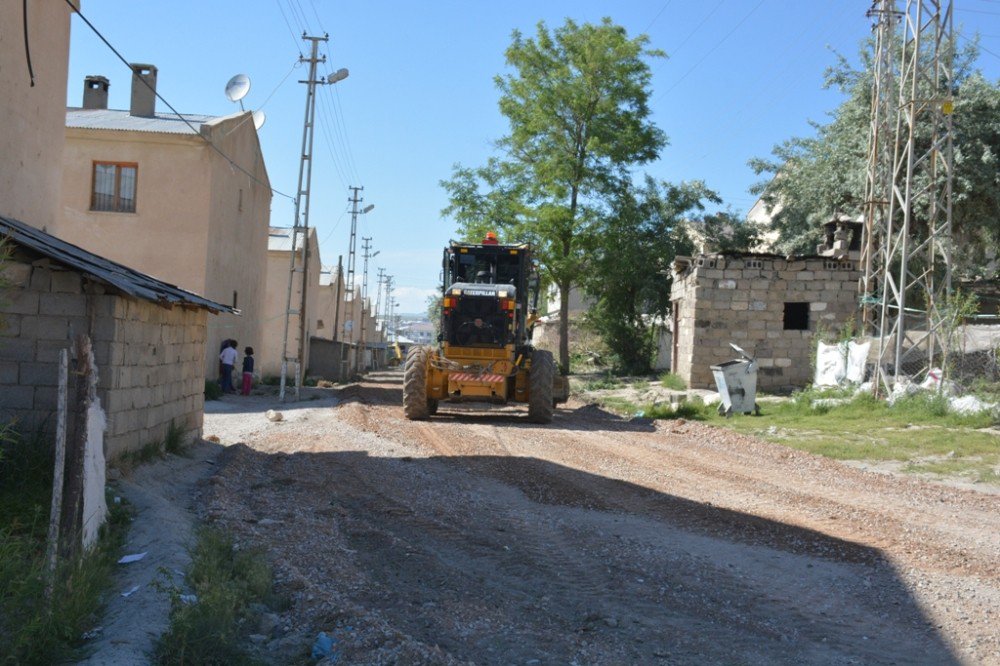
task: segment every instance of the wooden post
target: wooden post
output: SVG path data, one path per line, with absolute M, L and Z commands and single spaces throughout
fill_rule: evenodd
M 83 472 L 87 434 L 87 417 L 91 399 L 90 383 L 93 358 L 90 337 L 81 334 L 77 336 L 74 342 L 77 367 L 75 373 L 75 384 L 72 408 L 74 416 L 66 451 L 66 479 L 64 493 L 62 520 L 62 550 L 66 556 L 71 557 L 80 550 L 82 529 L 83 495 L 84 491 Z
M 47 566 L 46 597 L 51 599 L 55 577 L 59 538 L 65 464 L 67 421 L 68 363 L 68 352 L 64 348 L 60 353 L 57 401 L 57 423 L 53 485 L 50 509 L 50 520 L 48 529 L 46 558 Z

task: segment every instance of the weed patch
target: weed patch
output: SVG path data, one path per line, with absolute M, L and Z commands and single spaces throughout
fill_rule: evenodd
M 218 400 L 222 395 L 222 389 L 216 381 L 212 380 L 205 380 L 204 389 L 204 394 L 205 400 L 211 401 L 212 400 Z
M 72 659 L 80 648 L 82 634 L 93 626 L 100 608 L 102 594 L 108 589 L 129 521 L 127 509 L 109 501 L 109 521 L 102 529 L 96 544 L 88 553 L 73 560 L 61 562 L 53 578 L 51 602 L 45 597 L 46 571 L 44 559 L 52 478 L 53 455 L 47 439 L 38 434 L 27 438 L 7 428 L 0 437 L 0 582 L 0 640 L 5 656 L 4 663 L 55 663 Z
M 253 608 L 261 603 L 274 605 L 276 601 L 272 593 L 272 572 L 261 551 L 235 549 L 231 536 L 211 528 L 202 528 L 198 533 L 187 580 L 197 599 L 194 603 L 183 603 L 179 589 L 171 589 L 171 627 L 158 641 L 155 652 L 157 663 L 164 665 L 197 664 L 251 664 L 257 662 L 244 650 L 243 629 L 254 614 Z
M 687 386 L 683 379 L 679 376 L 673 373 L 668 372 L 661 375 L 659 379 L 660 385 L 667 389 L 676 390 L 686 390 Z

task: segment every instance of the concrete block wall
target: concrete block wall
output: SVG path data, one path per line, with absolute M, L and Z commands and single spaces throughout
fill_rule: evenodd
M 12 261 L 4 270 L 9 287 L 0 298 L 0 421 L 16 420 L 28 431 L 41 427 L 54 432 L 59 351 L 71 347 L 73 337 L 80 332 L 91 336 L 98 372 L 98 394 L 108 419 L 104 453 L 109 458 L 164 438 L 172 420 L 183 430 L 186 440 L 200 435 L 203 415 L 205 342 L 207 311 L 179 307 L 165 308 L 148 301 L 104 293 L 102 286 L 86 283 L 80 273 Z
M 813 380 L 812 355 L 817 331 L 835 331 L 856 315 L 858 270 L 855 262 L 820 258 L 786 259 L 762 255 L 735 257 L 720 255 L 700 255 L 674 277 L 671 297 L 677 313 L 677 346 L 675 370 L 692 388 L 716 388 L 710 367 L 737 357 L 729 342 L 740 346 L 758 359 L 758 387 L 763 390 L 784 390 L 805 386 Z M 785 303 L 808 303 L 808 328 L 801 330 L 785 330 Z
M 98 386 L 109 419 L 105 437 L 108 458 L 165 438 L 172 422 L 181 429 L 185 442 L 201 436 L 204 400 L 204 367 L 207 313 L 203 310 L 178 307 L 166 308 L 145 300 L 101 295 L 95 308 L 97 322 L 110 322 L 107 326 L 96 328 L 93 337 L 96 361 L 101 369 Z
M 89 325 L 86 303 L 79 274 L 11 260 L 3 269 L 2 281 L 9 287 L 0 292 L 0 422 L 17 421 L 23 430 L 31 432 L 39 428 L 54 432 L 57 400 L 58 370 L 60 350 L 69 348 L 74 335 L 88 331 Z

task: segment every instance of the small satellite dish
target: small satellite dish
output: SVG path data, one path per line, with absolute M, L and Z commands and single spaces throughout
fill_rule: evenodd
M 260 130 L 260 129 L 264 124 L 266 120 L 266 113 L 262 110 L 257 110 L 252 112 L 252 116 L 254 125 L 256 130 Z
M 251 85 L 249 77 L 244 74 L 239 74 L 232 77 L 226 85 L 225 90 L 226 97 L 232 102 L 237 102 L 243 99 L 249 92 Z

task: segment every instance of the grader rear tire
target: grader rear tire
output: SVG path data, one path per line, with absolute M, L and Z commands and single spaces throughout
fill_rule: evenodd
M 555 375 L 555 365 L 553 356 L 551 352 L 542 350 L 533 350 L 531 357 L 530 373 L 528 379 L 529 389 L 528 414 L 530 422 L 539 423 L 548 423 L 552 421 L 554 405 L 553 396 L 553 383 Z
M 430 406 L 431 401 L 427 398 L 427 370 L 429 351 L 427 347 L 414 346 L 408 351 L 404 365 L 403 404 L 405 417 L 410 420 L 426 420 L 431 413 Z

